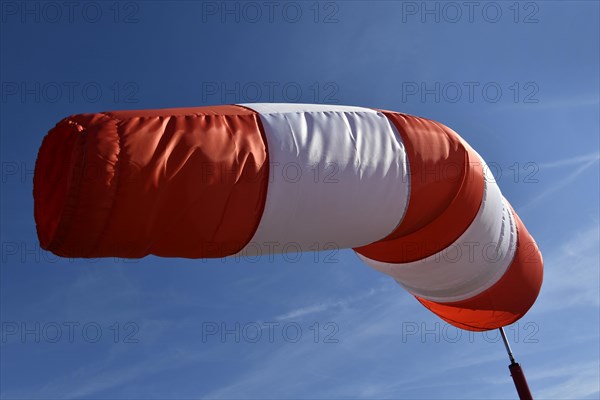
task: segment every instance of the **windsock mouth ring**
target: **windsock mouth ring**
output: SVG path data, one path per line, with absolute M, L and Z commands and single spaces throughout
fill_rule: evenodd
M 50 248 L 60 222 L 65 211 L 69 188 L 73 177 L 75 157 L 75 149 L 83 128 L 74 122 L 66 119 L 58 123 L 44 139 L 39 151 L 35 166 L 33 183 L 34 205 L 34 215 L 41 247 L 45 249 Z

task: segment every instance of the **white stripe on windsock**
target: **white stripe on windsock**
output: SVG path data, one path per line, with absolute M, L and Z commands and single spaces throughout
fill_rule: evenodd
M 484 171 L 486 171 L 484 195 L 478 214 L 464 233 L 451 245 L 438 253 L 418 261 L 399 264 L 382 262 L 370 259 L 357 253 L 360 258 L 370 266 L 392 277 L 410 293 L 421 298 L 438 302 L 451 302 L 469 299 L 483 292 L 499 280 L 505 273 L 512 261 L 516 250 L 517 236 L 515 220 L 488 167 L 484 163 Z
M 406 155 L 403 143 L 396 129 L 382 113 L 366 108 L 342 106 L 291 104 L 240 104 L 259 113 L 265 131 L 271 172 L 263 215 L 255 235 L 241 253 L 250 254 L 269 252 L 312 251 L 327 248 L 347 248 L 365 245 L 381 239 L 391 233 L 401 221 L 407 207 L 410 183 Z

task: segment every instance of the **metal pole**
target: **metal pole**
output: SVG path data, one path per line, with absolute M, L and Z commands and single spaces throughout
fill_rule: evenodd
M 511 350 L 510 345 L 505 334 L 503 327 L 500 327 L 499 329 L 508 355 L 511 362 L 511 364 L 515 363 L 515 360 Z
M 507 352 L 511 363 L 509 366 L 509 370 L 511 374 L 515 387 L 519 396 L 520 400 L 533 400 L 533 398 L 529 388 L 523 371 L 520 365 L 516 363 L 511 349 L 503 328 L 501 326 L 499 329 Z

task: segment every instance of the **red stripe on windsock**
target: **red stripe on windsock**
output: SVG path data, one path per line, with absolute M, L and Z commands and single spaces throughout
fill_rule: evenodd
M 540 291 L 543 278 L 543 262 L 541 253 L 535 242 L 516 213 L 511 209 L 517 226 L 517 246 L 514 258 L 505 274 L 493 286 L 474 297 L 461 301 L 449 303 L 437 303 L 416 297 L 422 304 L 434 313 L 449 323 L 460 328 L 475 331 L 481 331 L 499 328 L 510 324 L 521 318 L 533 305 Z
M 142 257 L 149 254 L 190 258 L 221 257 L 236 253 L 250 241 L 262 216 L 267 190 L 269 172 L 266 140 L 258 114 L 246 108 L 237 106 L 216 106 L 179 109 L 143 110 L 77 115 L 61 121 L 45 138 L 38 155 L 34 178 L 35 216 L 42 247 L 59 255 L 74 257 Z
M 399 226 L 388 236 L 377 242 L 353 250 L 373 260 L 394 263 L 405 263 L 419 260 L 441 251 L 456 241 L 469 226 L 477 214 L 483 197 L 484 183 L 483 167 L 477 154 L 451 129 L 437 122 L 396 112 L 382 111 L 397 129 L 404 143 L 409 163 L 410 185 L 410 197 L 407 210 Z

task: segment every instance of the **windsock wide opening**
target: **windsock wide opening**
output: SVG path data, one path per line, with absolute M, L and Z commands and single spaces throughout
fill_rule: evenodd
M 64 210 L 69 186 L 73 172 L 73 157 L 79 134 L 76 124 L 63 120 L 45 137 L 39 151 L 35 167 L 33 187 L 35 200 L 34 212 L 41 248 L 48 249 L 55 235 Z
M 60 256 L 70 256 L 87 257 L 94 248 L 107 223 L 114 198 L 117 159 L 120 147 L 115 120 L 104 114 L 82 114 L 63 119 L 46 135 L 39 151 L 34 174 L 34 213 L 41 247 Z M 94 208 L 90 210 L 92 203 Z

